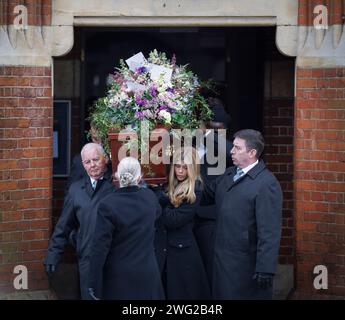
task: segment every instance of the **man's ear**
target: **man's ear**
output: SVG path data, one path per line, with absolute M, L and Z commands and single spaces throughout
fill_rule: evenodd
M 257 150 L 256 149 L 252 149 L 250 152 L 251 159 L 252 158 L 257 158 Z

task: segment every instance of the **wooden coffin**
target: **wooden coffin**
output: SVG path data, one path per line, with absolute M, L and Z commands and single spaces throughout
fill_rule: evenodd
M 135 131 L 124 131 L 118 132 L 111 129 L 108 134 L 108 138 L 110 143 L 112 166 L 113 173 L 117 172 L 117 167 L 122 158 L 126 156 L 133 156 L 137 158 L 141 164 L 143 176 L 144 181 L 148 184 L 153 185 L 162 184 L 166 183 L 168 178 L 167 165 L 162 162 L 157 164 L 153 164 L 150 160 L 148 164 L 142 162 L 140 152 L 132 152 L 124 147 L 125 142 L 129 140 L 135 141 L 137 137 Z M 158 127 L 151 132 L 149 142 L 149 151 L 151 155 L 151 149 L 155 146 L 160 143 L 162 139 L 162 130 L 166 129 L 163 127 Z M 162 155 L 162 149 L 159 154 Z

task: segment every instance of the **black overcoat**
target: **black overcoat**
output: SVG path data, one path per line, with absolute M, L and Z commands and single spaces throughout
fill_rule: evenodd
M 216 209 L 214 204 L 206 206 L 199 206 L 195 218 L 194 234 L 196 239 L 209 281 L 210 287 L 212 287 L 212 273 L 214 253 L 215 230 L 216 222 Z M 230 152 L 233 146 L 231 142 L 224 137 L 219 135 L 215 131 L 213 137 L 214 141 L 214 153 L 216 158 L 218 158 L 218 162 L 212 164 L 208 159 L 207 154 L 213 151 L 207 149 L 201 160 L 200 169 L 200 173 L 204 184 L 209 184 L 221 174 L 215 174 L 209 171 L 213 168 L 217 167 L 219 161 L 224 161 L 227 169 L 232 163 Z M 220 139 L 222 139 L 222 143 L 218 143 Z M 225 148 L 220 147 L 225 145 Z
M 76 235 L 76 249 L 78 260 L 81 295 L 82 299 L 87 299 L 89 296 L 87 290 L 89 269 L 89 257 L 94 230 L 96 221 L 98 204 L 103 197 L 115 190 L 111 182 L 111 174 L 106 174 L 102 180 L 98 182 L 95 190 L 92 188 L 89 175 L 80 180 L 72 183 L 65 197 L 62 213 L 56 225 L 52 236 L 49 242 L 48 251 L 44 264 L 58 264 L 61 259 L 66 244 L 68 243 L 70 235 L 73 230 L 77 230 Z
M 256 281 L 251 278 L 256 272 L 275 273 L 279 249 L 281 233 L 282 207 L 282 191 L 279 183 L 272 173 L 265 166 L 261 161 L 246 174 L 234 183 L 233 178 L 236 172 L 236 168 L 232 167 L 227 170 L 224 175 L 216 179 L 212 185 L 205 187 L 201 205 L 215 202 L 217 211 L 217 217 L 214 264 L 213 269 L 213 299 L 265 299 L 272 297 L 272 289 L 264 290 L 258 288 Z
M 157 260 L 164 280 L 167 299 L 171 300 L 178 299 L 210 299 L 210 290 L 207 276 L 195 237 L 193 233 L 194 220 L 201 197 L 201 192 L 198 188 L 196 191 L 196 201 L 192 204 L 184 202 L 177 209 L 171 204 L 167 197 L 165 203 L 162 215 L 157 224 L 157 229 L 155 243 Z M 164 203 L 161 194 L 160 204 Z
M 155 221 L 161 213 L 161 208 L 154 193 L 149 189 L 133 186 L 120 188 L 102 200 L 99 206 L 90 262 L 90 287 L 94 288 L 96 296 L 103 299 L 127 300 L 140 299 L 144 300 L 153 299 L 164 299 L 164 293 L 154 250 Z

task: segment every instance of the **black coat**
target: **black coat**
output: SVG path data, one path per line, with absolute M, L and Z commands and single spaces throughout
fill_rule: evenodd
M 197 213 L 195 219 L 194 234 L 199 247 L 200 253 L 204 263 L 205 268 L 209 281 L 210 287 L 212 287 L 212 273 L 214 253 L 215 230 L 216 222 L 216 209 L 214 204 L 206 206 L 198 206 Z M 221 136 L 220 137 L 216 131 L 214 135 L 214 152 L 219 161 L 224 161 L 227 169 L 232 163 L 230 152 L 233 146 L 231 142 Z M 203 156 L 200 167 L 200 173 L 204 184 L 209 184 L 220 175 L 211 174 L 208 170 L 211 168 L 217 167 L 218 163 L 209 163 L 207 156 L 208 150 Z M 222 143 L 218 143 L 220 139 L 222 139 Z M 225 146 L 225 148 L 221 148 L 221 146 Z
M 91 242 L 94 231 L 97 214 L 98 205 L 100 200 L 115 189 L 111 182 L 111 176 L 105 174 L 103 180 L 99 181 L 94 191 L 91 185 L 90 179 L 88 176 L 83 179 L 76 182 L 72 183 L 66 196 L 64 202 L 63 210 L 49 243 L 47 255 L 44 264 L 58 264 L 62 256 L 66 244 L 68 243 L 70 235 L 73 230 L 77 230 L 76 239 L 76 248 L 79 266 L 80 283 L 81 291 L 81 295 L 83 299 L 88 298 L 87 287 L 87 282 L 89 262 L 89 257 L 91 246 Z
M 233 178 L 236 172 L 236 168 L 232 167 L 227 170 L 224 175 L 216 179 L 213 184 L 205 187 L 201 205 L 215 202 L 217 211 L 217 217 L 213 279 L 213 299 L 263 299 L 272 298 L 272 289 L 264 290 L 258 288 L 256 281 L 251 278 L 256 272 L 275 273 L 279 250 L 281 231 L 282 209 L 282 191 L 279 183 L 272 173 L 265 166 L 261 161 L 246 174 L 234 183 Z
M 167 299 L 171 300 L 178 299 L 210 299 L 210 291 L 207 276 L 193 232 L 194 220 L 201 196 L 201 191 L 196 189 L 196 200 L 194 204 L 183 203 L 176 209 L 166 197 L 165 206 L 161 196 L 160 202 L 164 207 L 162 215 L 157 224 L 157 229 L 155 243 L 157 260 L 162 274 L 163 281 L 165 285 L 166 295 Z
M 121 188 L 103 199 L 99 206 L 90 262 L 90 287 L 95 288 L 95 295 L 104 299 L 128 300 L 137 299 L 164 299 L 164 294 L 153 246 L 154 239 L 156 218 L 161 214 L 161 209 L 154 193 L 148 189 L 132 186 Z

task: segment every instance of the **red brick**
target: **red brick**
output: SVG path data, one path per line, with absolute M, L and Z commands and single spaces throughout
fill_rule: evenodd
M 317 81 L 312 79 L 301 79 L 296 83 L 298 83 L 298 87 L 301 88 L 316 88 L 317 86 Z
M 44 231 L 34 230 L 36 231 L 27 231 L 23 232 L 23 240 L 27 241 L 28 240 L 38 240 L 45 239 L 45 235 L 46 235 Z
M 0 190 L 14 190 L 16 189 L 18 185 L 17 181 L 0 181 Z
M 29 86 L 30 84 L 30 82 L 31 78 L 27 77 L 21 77 L 16 79 L 18 79 L 18 81 L 17 85 L 21 87 L 22 86 Z
M 19 160 L 17 163 L 18 168 L 25 169 L 25 168 L 29 168 L 30 161 L 28 160 L 26 160 L 22 159 L 24 160 Z
M 24 219 L 34 219 L 49 218 L 50 215 L 48 210 L 44 210 L 40 209 L 41 210 L 27 210 L 23 212 L 24 214 Z
M 47 188 L 51 186 L 51 180 L 49 179 L 38 179 L 36 180 L 31 180 L 28 185 L 28 187 L 33 188 Z
M 41 138 L 43 139 L 31 139 L 30 142 L 30 147 L 35 147 L 33 148 L 40 147 L 51 147 L 52 145 L 52 139 L 45 139 Z
M 30 246 L 29 246 L 31 250 L 46 249 L 47 249 L 48 245 L 48 241 L 47 240 L 41 241 L 34 241 L 30 242 Z
M 9 86 L 16 86 L 17 84 L 17 78 L 15 77 L 4 77 L 0 76 L 0 86 L 4 86 L 2 87 Z
M 24 252 L 23 255 L 23 261 L 37 261 L 41 260 L 43 261 L 46 254 L 44 251 L 30 251 L 28 252 Z M 32 279 L 31 276 L 30 279 Z
M 50 220 L 48 219 L 46 220 L 35 220 L 31 221 L 30 228 L 31 226 L 31 230 L 36 230 L 43 229 L 48 230 L 50 226 Z
M 34 159 L 30 160 L 30 167 L 33 168 L 38 168 L 51 167 L 52 161 L 52 159 L 48 159 L 45 158 L 41 159 Z
M 47 87 L 51 87 L 51 78 L 49 77 L 33 77 L 32 79 L 31 77 L 30 85 L 34 87 L 40 87 L 42 88 Z
M 324 69 L 312 69 L 311 71 L 312 75 L 310 75 L 314 78 L 320 78 L 324 76 Z

